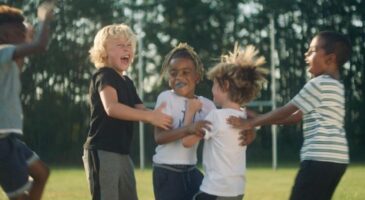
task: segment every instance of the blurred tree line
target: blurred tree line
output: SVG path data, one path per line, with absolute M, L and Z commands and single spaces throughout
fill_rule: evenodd
M 220 55 L 231 50 L 236 41 L 242 46 L 254 44 L 267 59 L 268 69 L 270 65 L 270 41 L 269 18 L 273 16 L 275 28 L 276 56 L 277 106 L 284 105 L 300 90 L 307 80 L 304 54 L 312 37 L 318 32 L 324 30 L 334 30 L 347 34 L 353 45 L 353 54 L 350 62 L 346 64 L 341 73 L 346 89 L 346 127 L 352 159 L 364 161 L 365 145 L 365 123 L 364 88 L 365 20 L 365 3 L 361 0 L 335 0 L 331 1 L 321 0 L 194 0 L 171 1 L 167 0 L 76 0 L 59 0 L 54 21 L 52 25 L 53 35 L 47 52 L 30 58 L 22 75 L 23 86 L 22 99 L 24 104 L 25 140 L 46 161 L 56 163 L 81 163 L 82 146 L 87 134 L 89 121 L 88 94 L 89 81 L 94 68 L 88 58 L 88 51 L 98 30 L 105 25 L 116 23 L 125 23 L 131 26 L 138 36 L 143 46 L 128 73 L 135 81 L 137 87 L 138 74 L 137 61 L 139 56 L 143 62 L 145 102 L 154 102 L 160 92 L 168 87 L 165 82 L 159 83 L 161 62 L 168 51 L 179 42 L 186 42 L 193 46 L 201 57 L 207 69 L 219 61 Z M 301 124 L 291 126 L 280 126 L 278 132 L 278 161 L 298 161 L 302 137 Z M 248 150 L 248 161 L 269 161 L 271 157 L 271 128 L 267 126 L 260 129 L 256 140 Z M 7 0 L 3 3 L 21 8 L 31 24 L 36 22 L 36 9 L 40 1 Z M 145 138 L 146 161 L 150 163 L 155 147 L 151 125 L 146 125 Z M 205 80 L 199 85 L 197 93 L 211 98 L 210 82 Z M 139 158 L 138 128 L 136 123 L 133 151 L 132 156 L 138 165 Z M 272 80 L 268 77 L 269 81 L 257 100 L 270 100 L 270 84 Z M 259 112 L 268 112 L 271 107 L 251 107 Z

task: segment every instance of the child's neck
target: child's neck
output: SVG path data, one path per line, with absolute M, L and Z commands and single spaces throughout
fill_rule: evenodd
M 228 101 L 224 102 L 221 106 L 221 108 L 228 108 L 238 110 L 240 110 L 241 106 L 238 104 L 234 102 L 230 101 Z
M 329 71 L 322 74 L 323 75 L 327 75 L 333 78 L 334 79 L 339 80 L 340 78 L 340 74 L 338 70 L 332 70 L 334 71 Z
M 331 65 L 329 65 L 326 70 L 323 74 L 328 75 L 334 79 L 339 80 L 340 78 L 340 74 L 338 69 L 339 69 L 337 65 L 333 64 Z

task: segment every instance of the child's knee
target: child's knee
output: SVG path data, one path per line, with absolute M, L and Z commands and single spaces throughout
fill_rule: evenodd
M 46 182 L 48 179 L 50 175 L 50 169 L 41 161 L 39 161 L 33 164 L 34 165 L 29 166 L 29 171 L 30 175 L 34 180 L 36 182 Z

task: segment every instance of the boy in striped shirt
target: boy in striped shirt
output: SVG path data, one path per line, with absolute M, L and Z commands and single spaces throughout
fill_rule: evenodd
M 345 104 L 344 88 L 343 84 L 339 81 L 340 77 L 339 68 L 350 59 L 351 47 L 350 42 L 340 33 L 329 31 L 324 31 L 315 36 L 312 40 L 308 50 L 305 54 L 305 58 L 306 62 L 309 66 L 308 71 L 314 76 L 291 101 L 282 107 L 267 113 L 248 120 L 244 120 L 236 117 L 229 117 L 228 122 L 236 128 L 245 129 L 251 129 L 257 126 L 271 124 L 291 124 L 299 122 L 303 119 L 303 129 L 304 141 L 302 146 L 300 155 L 301 159 L 301 165 L 292 190 L 290 200 L 324 200 L 331 199 L 336 187 L 344 173 L 349 162 L 348 146 L 344 126 Z

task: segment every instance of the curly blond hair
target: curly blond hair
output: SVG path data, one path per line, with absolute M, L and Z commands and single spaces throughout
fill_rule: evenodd
M 180 43 L 175 47 L 166 55 L 162 65 L 161 71 L 161 75 L 163 76 L 167 74 L 170 65 L 170 61 L 175 58 L 187 58 L 191 59 L 194 63 L 195 65 L 195 69 L 198 74 L 200 78 L 200 81 L 203 77 L 204 71 L 204 67 L 202 62 L 200 58 L 193 48 L 186 43 Z
M 97 68 L 103 67 L 107 65 L 107 57 L 105 45 L 107 40 L 110 39 L 121 38 L 131 42 L 132 44 L 133 53 L 135 53 L 136 45 L 137 41 L 135 33 L 130 29 L 130 27 L 124 24 L 113 24 L 104 27 L 100 30 L 99 30 L 94 39 L 94 41 L 93 45 L 89 51 L 91 61 L 95 66 Z M 133 62 L 133 58 L 132 57 L 131 62 Z
M 258 94 L 262 87 L 262 83 L 266 81 L 265 76 L 267 74 L 267 70 L 262 67 L 266 62 L 264 56 L 258 56 L 258 52 L 253 45 L 248 46 L 243 50 L 240 49 L 236 43 L 233 51 L 226 55 L 222 55 L 221 62 L 216 65 L 207 72 L 208 79 L 217 81 L 219 85 L 224 91 L 228 91 L 228 95 L 231 101 L 235 102 L 241 105 L 245 104 L 249 102 L 255 98 Z

